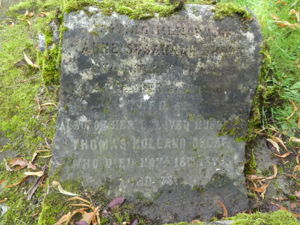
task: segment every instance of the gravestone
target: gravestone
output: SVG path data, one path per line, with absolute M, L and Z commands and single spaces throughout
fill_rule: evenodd
M 164 222 L 187 221 L 194 219 L 206 220 L 223 213 L 220 202 L 224 203 L 231 215 L 248 208 L 248 203 L 244 181 L 245 141 L 236 141 L 236 137 L 224 134 L 224 129 L 232 129 L 241 134 L 246 131 L 251 105 L 251 101 L 257 85 L 260 61 L 259 48 L 261 40 L 259 27 L 256 21 L 245 21 L 237 16 L 214 20 L 213 6 L 197 5 L 187 5 L 185 9 L 167 18 L 155 18 L 139 21 L 115 13 L 110 16 L 103 15 L 98 9 L 91 7 L 88 15 L 83 10 L 65 16 L 65 25 L 68 29 L 64 35 L 60 105 L 57 134 L 55 140 L 53 168 L 61 171 L 61 180 L 80 180 L 88 188 L 106 187 L 108 196 L 112 197 L 122 196 L 134 204 L 137 212 L 153 220 L 157 225 Z

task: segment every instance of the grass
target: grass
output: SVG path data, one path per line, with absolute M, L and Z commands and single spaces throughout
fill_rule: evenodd
M 268 132 L 276 132 L 284 135 L 288 137 L 294 137 L 300 135 L 300 74 L 300 28 L 283 27 L 278 25 L 274 19 L 276 15 L 280 21 L 287 21 L 290 23 L 296 23 L 295 16 L 288 14 L 293 10 L 300 11 L 300 0 L 277 1 L 273 0 L 239 0 L 227 1 L 225 0 L 221 2 L 232 2 L 243 7 L 249 8 L 257 17 L 261 26 L 264 39 L 264 44 L 262 53 L 264 54 L 264 63 L 260 79 L 260 85 L 258 93 L 260 98 L 258 120 L 256 126 L 257 129 L 264 129 Z
M 53 139 L 55 131 L 56 115 L 56 108 L 52 106 L 42 107 L 43 103 L 57 103 L 57 93 L 59 74 L 58 68 L 60 52 L 47 52 L 43 55 L 37 54 L 35 42 L 33 37 L 37 34 L 37 30 L 42 29 L 44 23 L 42 18 L 29 18 L 25 16 L 24 10 L 12 26 L 11 19 L 0 21 L 0 43 L 1 47 L 0 58 L 0 133 L 12 141 L 0 149 L 0 152 L 13 151 L 17 155 L 29 159 L 36 150 L 45 148 Z M 229 2 L 253 10 L 261 25 L 264 38 L 263 54 L 264 60 L 257 96 L 258 100 L 255 107 L 252 133 L 262 129 L 264 133 L 275 134 L 283 134 L 286 141 L 291 137 L 300 137 L 300 31 L 299 27 L 279 26 L 273 18 L 282 21 L 287 21 L 292 24 L 296 23 L 295 16 L 289 15 L 292 10 L 300 11 L 300 0 L 288 0 L 284 1 L 270 0 L 222 0 L 223 3 Z M 9 211 L 1 218 L 0 225 L 15 224 L 37 224 L 37 217 L 33 216 L 40 212 L 41 200 L 47 190 L 40 188 L 32 202 L 28 203 L 23 193 L 28 190 L 29 182 L 10 189 L 4 189 L 0 193 L 0 200 L 8 198 L 6 205 L 10 207 Z M 133 18 L 144 19 L 159 14 L 163 17 L 174 12 L 177 8 L 166 1 L 162 5 L 150 0 L 146 1 L 138 0 L 124 0 L 120 1 L 104 0 L 101 6 L 108 15 L 114 11 L 126 14 Z M 49 0 L 44 5 L 44 1 L 35 1 L 31 0 L 24 3 L 22 7 L 14 7 L 15 11 L 26 8 L 32 11 L 51 11 L 53 15 L 61 10 L 71 11 L 96 2 L 91 0 L 73 0 L 65 1 Z M 0 162 L 0 180 L 9 185 L 19 180 L 24 176 L 21 171 L 14 173 L 6 171 L 4 162 Z M 24 52 L 35 62 L 41 65 L 41 70 L 29 66 L 24 60 Z M 199 3 L 211 3 L 212 1 L 193 0 L 188 2 Z M 47 159 L 38 161 L 40 167 L 47 163 Z M 55 77 L 50 77 L 54 71 Z M 33 23 L 31 27 L 28 22 Z M 242 219 L 242 215 L 238 219 Z

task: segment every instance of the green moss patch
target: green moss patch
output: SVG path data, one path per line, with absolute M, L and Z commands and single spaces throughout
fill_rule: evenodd
M 244 8 L 232 3 L 224 3 L 220 2 L 222 3 L 218 3 L 213 11 L 215 12 L 214 18 L 219 20 L 224 18 L 227 16 L 232 16 L 237 15 L 242 17 L 243 19 L 248 20 L 252 20 L 253 18 L 251 14 L 245 9 Z
M 285 211 L 280 210 L 272 213 L 260 213 L 260 212 L 253 214 L 239 214 L 234 217 L 233 217 L 229 219 L 234 221 L 234 225 L 262 225 L 266 224 L 271 225 L 298 225 L 299 223 L 295 217 L 290 213 L 286 211 Z
M 116 12 L 122 14 L 128 15 L 130 18 L 135 19 L 144 19 L 154 17 L 157 13 L 157 15 L 162 17 L 167 16 L 173 13 L 178 10 L 180 6 L 180 2 L 178 1 L 174 1 L 174 4 L 171 4 L 170 1 L 166 1 L 144 0 L 122 0 L 118 1 L 112 0 L 104 0 L 104 1 L 99 4 L 99 5 L 103 12 L 107 14 L 111 14 L 112 12 Z

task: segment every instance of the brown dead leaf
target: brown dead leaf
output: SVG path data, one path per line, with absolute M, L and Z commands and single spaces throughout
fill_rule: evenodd
M 78 200 L 86 203 L 90 205 L 92 204 L 87 200 L 77 196 L 75 197 L 73 197 L 67 200 L 67 201 L 71 201 Z
M 287 21 L 276 21 L 276 24 L 281 27 L 285 28 L 286 27 L 293 29 L 296 29 L 300 27 L 300 24 L 298 23 L 290 23 Z
M 7 201 L 8 199 L 9 198 L 4 198 L 6 199 L 0 200 L 0 203 L 3 203 Z
M 57 222 L 53 225 L 62 225 L 66 224 L 67 221 L 71 221 L 70 220 L 72 217 L 72 215 L 70 211 L 68 214 L 62 216 L 58 221 L 59 222 Z
M 278 172 L 277 167 L 277 165 L 273 165 L 273 175 L 265 178 L 266 180 L 270 180 L 276 178 Z
M 266 177 L 263 177 L 255 175 L 247 175 L 247 179 L 251 181 L 262 180 L 266 179 L 264 178 Z
M 222 201 L 218 200 L 217 202 L 219 206 L 223 209 L 223 218 L 229 217 L 228 216 L 228 211 L 225 205 Z
M 279 154 L 277 154 L 274 153 L 274 155 L 280 158 L 284 158 L 283 159 L 287 157 L 292 154 L 291 152 L 287 152 L 281 155 Z
M 26 61 L 29 66 L 30 64 L 30 66 L 35 68 L 39 68 L 39 65 L 36 64 L 32 62 L 30 58 L 24 53 L 23 53 L 25 61 Z
M 280 145 L 287 151 L 288 151 L 287 147 L 286 146 L 281 138 L 275 136 L 271 136 L 271 139 Z
M 2 179 L 4 180 L 0 180 L 0 185 L 6 181 L 7 180 Z
M 300 169 L 300 165 L 296 165 L 293 171 L 294 172 L 299 171 Z
M 278 204 L 272 202 L 273 205 L 277 206 L 280 210 L 287 211 L 294 215 L 295 217 L 300 218 L 300 214 L 297 214 L 290 211 L 285 207 L 282 206 Z
M 93 212 L 87 213 L 87 212 L 83 214 L 82 219 L 82 221 L 84 221 L 88 223 L 89 225 L 92 221 L 93 225 L 95 225 L 99 223 L 100 225 L 100 221 L 96 221 L 98 220 L 97 217 L 97 216 L 99 212 L 99 207 L 95 207 L 97 208 L 94 208 Z
M 81 207 L 87 207 L 93 209 L 94 209 L 91 205 L 87 204 L 70 204 L 70 206 Z
M 262 186 L 257 188 L 253 187 L 252 186 L 252 190 L 253 190 L 260 193 L 265 193 L 267 188 L 269 185 L 269 183 L 267 183 L 263 185 Z
M 25 177 L 21 179 L 21 180 L 16 183 L 5 186 L 7 188 L 11 188 L 19 185 L 23 183 L 27 180 L 28 176 Z
M 266 140 L 274 147 L 276 151 L 280 153 L 280 149 L 278 143 L 273 140 L 269 138 L 269 139 Z
M 29 162 L 23 158 L 14 158 L 16 159 L 12 159 L 9 163 L 11 167 L 19 166 L 19 169 L 22 169 L 26 167 L 30 169 L 36 170 L 36 166 L 34 165 L 30 162 Z
M 37 178 L 33 186 L 28 190 L 27 195 L 27 200 L 31 200 L 32 197 L 36 191 L 41 185 L 47 177 L 47 174 L 48 166 L 44 166 L 42 171 L 40 171 L 42 175 Z

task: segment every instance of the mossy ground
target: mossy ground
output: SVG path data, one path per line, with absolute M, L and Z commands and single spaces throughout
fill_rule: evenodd
M 18 156 L 30 159 L 36 150 L 47 149 L 52 142 L 55 132 L 57 93 L 59 82 L 59 69 L 61 53 L 61 43 L 52 41 L 52 31 L 48 29 L 50 21 L 54 19 L 58 20 L 58 24 L 62 25 L 63 13 L 79 9 L 89 5 L 97 5 L 108 15 L 114 11 L 128 15 L 132 18 L 145 19 L 157 15 L 166 16 L 178 11 L 179 2 L 172 5 L 169 1 L 139 0 L 123 0 L 119 1 L 105 0 L 100 4 L 97 0 L 28 0 L 12 8 L 13 16 L 0 22 L 0 43 L 1 47 L 0 56 L 0 132 L 11 141 L 1 148 L 0 152 L 13 151 Z M 216 14 L 220 17 L 236 14 L 249 19 L 249 15 L 237 5 L 250 8 L 257 15 L 263 30 L 265 42 L 263 53 L 265 57 L 263 66 L 250 128 L 250 135 L 257 133 L 257 130 L 262 129 L 270 134 L 278 133 L 282 134 L 287 138 L 300 135 L 299 114 L 300 102 L 299 73 L 299 56 L 300 36 L 299 29 L 278 26 L 272 17 L 274 14 L 284 21 L 295 22 L 294 17 L 288 14 L 293 9 L 299 11 L 299 1 L 288 0 L 284 1 L 254 0 L 224 0 L 217 8 Z M 0 189 L 0 199 L 9 198 L 4 204 L 9 207 L 8 212 L 1 217 L 0 225 L 39 224 L 45 225 L 52 224 L 62 215 L 70 209 L 64 201 L 68 198 L 51 188 L 50 193 L 41 205 L 47 190 L 46 185 L 42 185 L 38 190 L 31 201 L 26 200 L 25 194 L 33 183 L 35 179 L 30 179 L 20 185 L 10 188 L 4 188 L 5 185 L 15 183 L 24 177 L 23 171 L 7 172 L 5 166 L 5 162 L 0 163 L 0 181 L 4 181 Z M 289 224 L 296 224 L 295 219 L 286 213 L 278 212 L 271 214 L 238 215 L 234 218 L 237 224 L 254 224 L 258 222 L 269 224 L 287 224 L 277 222 L 290 220 Z M 46 33 L 46 43 L 49 48 L 43 53 L 37 51 L 35 38 L 38 32 Z M 62 184 L 66 190 L 73 192 L 83 192 L 75 182 L 67 183 Z M 115 221 L 130 220 L 128 213 L 116 212 Z M 32 67 L 25 62 L 23 52 L 41 67 L 39 69 Z M 39 158 L 36 163 L 40 168 L 49 163 L 48 159 Z M 188 3 L 213 4 L 217 1 L 189 0 Z M 34 16 L 25 15 L 26 10 L 34 12 Z M 38 14 L 42 12 L 48 12 L 46 18 Z M 44 106 L 43 103 L 55 103 Z M 110 223 L 104 220 L 103 224 Z M 228 2 L 237 4 L 224 4 Z

